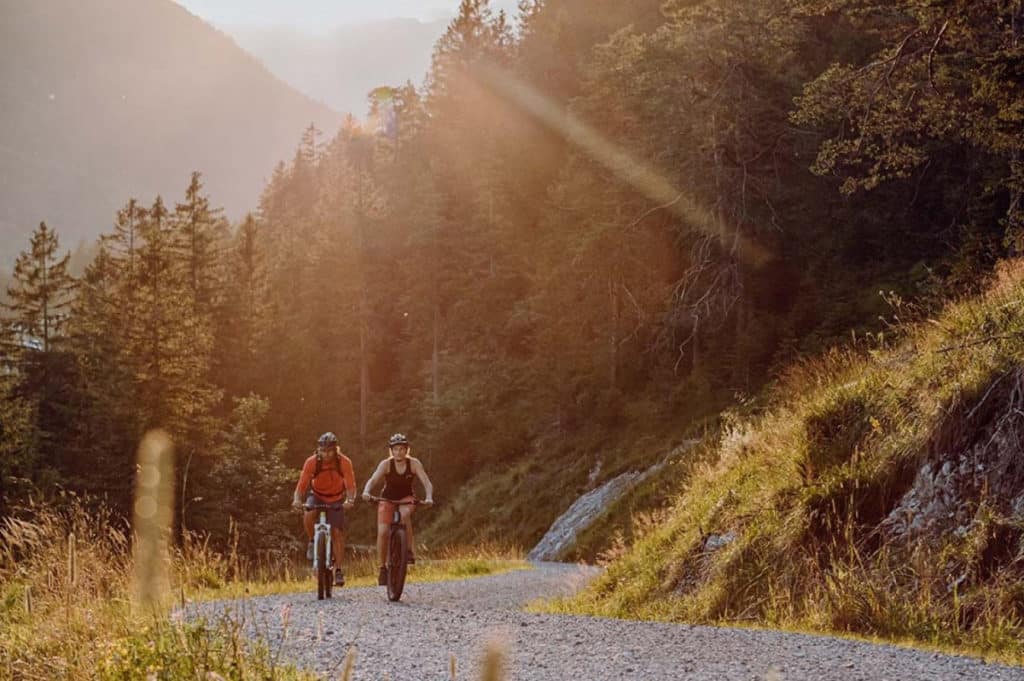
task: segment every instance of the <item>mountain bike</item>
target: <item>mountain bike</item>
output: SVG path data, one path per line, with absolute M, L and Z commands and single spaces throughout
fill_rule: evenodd
M 319 517 L 314 527 L 313 571 L 317 579 L 317 599 L 331 598 L 334 581 L 334 570 L 331 531 L 327 518 L 327 512 L 341 507 L 341 504 L 310 504 L 303 507 L 308 511 L 319 511 Z
M 395 501 L 374 496 L 369 498 L 373 502 L 387 502 L 395 505 L 387 537 L 387 558 L 385 567 L 387 571 L 386 588 L 389 601 L 396 601 L 400 600 L 404 587 L 407 571 L 409 550 L 408 539 L 405 526 L 401 518 L 399 507 L 405 505 L 426 505 L 415 499 L 411 501 Z

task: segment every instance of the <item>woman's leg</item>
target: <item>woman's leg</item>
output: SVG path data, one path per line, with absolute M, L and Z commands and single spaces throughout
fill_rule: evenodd
M 405 505 L 400 507 L 401 518 L 405 527 L 408 540 L 408 549 L 410 552 L 414 552 L 414 543 L 413 530 L 411 518 L 414 508 L 412 505 Z
M 383 566 L 387 564 L 387 537 L 389 525 L 388 523 L 378 523 L 378 531 L 377 544 L 380 561 L 380 565 Z

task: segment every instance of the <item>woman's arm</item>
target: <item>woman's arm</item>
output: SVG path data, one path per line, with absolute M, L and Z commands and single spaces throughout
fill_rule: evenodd
M 421 462 L 417 459 L 413 459 L 414 463 L 414 471 L 419 479 L 425 490 L 425 498 L 424 503 L 432 504 L 432 484 L 424 469 Z
M 380 463 L 371 477 L 367 481 L 364 487 L 363 494 L 364 499 L 370 496 L 374 487 L 378 485 L 385 474 L 387 461 L 385 460 Z

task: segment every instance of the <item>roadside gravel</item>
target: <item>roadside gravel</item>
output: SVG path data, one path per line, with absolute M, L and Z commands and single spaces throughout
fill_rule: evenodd
M 756 680 L 930 681 L 945 680 L 1024 681 L 1024 669 L 986 664 L 978 660 L 820 636 L 570 616 L 537 615 L 520 612 L 523 605 L 533 600 L 571 594 L 596 572 L 591 568 L 558 564 L 537 564 L 535 568 L 468 580 L 408 585 L 400 603 L 388 603 L 383 588 L 338 589 L 333 600 L 317 601 L 314 593 L 279 595 L 191 606 L 190 617 L 229 617 L 241 623 L 250 636 L 262 639 L 284 659 L 331 679 L 338 679 L 349 647 L 356 647 L 355 680 L 448 680 L 451 655 L 455 657 L 459 679 L 475 679 L 487 642 L 498 641 L 507 656 L 507 679 L 542 681 L 570 679 L 667 681 Z

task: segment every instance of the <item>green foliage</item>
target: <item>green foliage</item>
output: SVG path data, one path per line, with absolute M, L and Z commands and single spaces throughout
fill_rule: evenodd
M 271 405 L 266 399 L 251 394 L 245 398 L 235 398 L 235 407 L 224 428 L 218 435 L 213 455 L 215 463 L 209 473 L 198 485 L 197 508 L 189 521 L 210 530 L 221 546 L 236 540 L 238 550 L 247 555 L 288 554 L 294 516 L 289 510 L 290 488 L 294 486 L 293 474 L 285 466 L 282 459 L 288 447 L 284 440 L 268 447 L 263 429 Z M 230 523 L 235 535 L 229 537 L 228 528 Z
M 1024 147 L 1019 129 L 1024 121 L 1024 104 L 1017 65 L 1019 46 L 1024 30 L 1024 10 L 1016 0 L 982 3 L 960 1 L 939 5 L 918 0 L 894 2 L 804 2 L 809 12 L 845 17 L 867 37 L 875 39 L 880 49 L 867 53 L 856 63 L 836 63 L 807 85 L 793 120 L 825 131 L 827 138 L 821 146 L 814 166 L 817 173 L 838 175 L 844 193 L 873 189 L 888 181 L 913 179 L 919 183 L 930 173 L 963 175 L 964 165 L 969 166 L 967 199 L 979 207 L 981 225 L 1004 217 L 1005 241 L 1018 251 L 1021 225 L 1021 152 Z
M 3 490 L 0 494 L 0 514 L 6 514 L 14 501 L 23 497 L 32 488 L 32 478 L 38 474 L 39 466 L 36 458 L 38 454 L 35 410 L 31 402 L 16 395 L 13 381 L 8 377 L 0 375 L 0 480 Z

